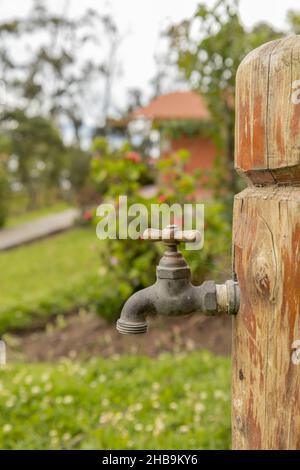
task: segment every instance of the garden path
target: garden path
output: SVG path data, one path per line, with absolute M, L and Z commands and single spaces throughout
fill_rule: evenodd
M 0 231 L 0 251 L 8 250 L 33 241 L 67 230 L 73 227 L 79 215 L 79 209 L 71 208 L 61 212 L 43 217 L 33 221 Z

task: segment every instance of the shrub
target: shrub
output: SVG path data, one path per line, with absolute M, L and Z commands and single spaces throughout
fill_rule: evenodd
M 103 202 L 114 203 L 116 210 L 118 206 L 119 196 L 126 195 L 128 204 L 141 203 L 150 208 L 150 204 L 158 204 L 162 202 L 170 205 L 176 202 L 181 204 L 197 202 L 197 192 L 202 175 L 200 171 L 190 174 L 185 173 L 184 169 L 189 155 L 187 151 L 181 150 L 168 157 L 158 161 L 151 161 L 144 159 L 136 152 L 132 151 L 127 144 L 118 150 L 112 150 L 106 140 L 97 138 L 94 143 L 94 157 L 92 161 L 92 173 L 94 181 L 98 186 L 103 198 Z M 121 305 L 132 292 L 149 285 L 155 281 L 155 268 L 163 249 L 161 245 L 131 239 L 121 240 L 106 239 L 103 268 L 113 281 L 113 289 L 118 288 L 117 299 L 113 302 Z M 192 270 L 194 282 L 199 283 L 219 264 L 225 252 L 229 252 L 230 240 L 230 226 L 223 203 L 210 200 L 205 207 L 205 241 L 204 248 L 199 252 L 184 252 Z M 146 173 L 159 174 L 162 182 L 155 197 L 145 197 L 141 191 L 143 178 Z M 112 299 L 109 293 L 99 301 L 98 308 L 100 313 L 113 320 L 120 309 L 106 307 Z M 217 270 L 222 272 L 223 266 L 219 265 Z

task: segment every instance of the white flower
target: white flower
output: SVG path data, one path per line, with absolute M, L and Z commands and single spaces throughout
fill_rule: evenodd
M 31 375 L 27 375 L 29 376 L 25 377 L 25 380 L 24 380 L 27 385 L 30 385 L 32 383 L 32 379 L 33 380 Z
M 135 423 L 134 429 L 139 432 L 143 430 L 143 425 L 141 423 L 137 423 L 136 425 Z
M 131 408 L 135 411 L 141 411 L 143 409 L 143 405 L 141 403 L 137 403 Z
M 196 413 L 200 413 L 204 411 L 205 409 L 205 407 L 203 403 L 199 402 L 197 403 L 196 403 L 194 408 Z
M 44 373 L 43 375 L 42 373 L 41 380 L 43 382 L 48 382 L 49 378 L 49 374 L 48 373 Z
M 113 413 L 109 412 L 102 414 L 99 419 L 99 423 L 101 424 L 105 424 L 109 423 L 112 419 L 113 417 Z
M 152 385 L 152 389 L 155 391 L 158 391 L 160 388 L 160 384 L 158 382 L 154 382 Z
M 158 395 L 156 393 L 154 393 L 150 395 L 150 399 L 153 401 L 159 400 L 157 399 L 159 398 Z
M 39 394 L 41 390 L 39 386 L 34 386 L 33 388 L 32 386 L 31 392 L 34 396 L 35 395 Z
M 154 430 L 153 432 L 155 436 L 159 435 L 165 428 L 165 425 L 163 420 L 161 416 L 158 416 L 155 421 L 154 426 Z
M 177 403 L 173 402 L 171 402 L 169 406 L 171 410 L 177 410 L 178 408 L 178 407 Z
M 69 404 L 73 403 L 74 399 L 73 396 L 69 395 L 65 396 L 63 399 L 63 403 L 65 404 Z
M 8 424 L 5 424 L 2 429 L 3 431 L 3 433 L 8 433 L 12 431 L 12 425 Z
M 219 399 L 227 400 L 226 399 L 227 397 L 225 393 L 221 390 L 215 390 L 214 393 L 214 398 Z
M 6 407 L 8 408 L 12 408 L 14 406 L 15 402 L 15 398 L 13 397 L 11 397 L 6 403 Z
M 46 392 L 51 391 L 53 387 L 53 385 L 49 382 L 50 383 L 46 383 L 44 388 Z
M 181 427 L 180 425 L 179 432 L 183 433 L 187 433 L 189 430 L 189 426 L 185 425 L 182 425 Z

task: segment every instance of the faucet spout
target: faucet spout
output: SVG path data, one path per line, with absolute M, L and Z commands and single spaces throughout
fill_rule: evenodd
M 117 322 L 117 330 L 122 334 L 128 335 L 133 334 L 143 334 L 147 332 L 148 326 L 146 319 L 147 315 L 155 314 L 156 312 L 154 302 L 154 298 L 153 291 L 154 285 L 137 292 L 130 297 L 124 305 L 121 314 L 120 318 Z
M 125 304 L 122 310 L 120 318 L 117 322 L 117 330 L 121 333 L 126 335 L 146 333 L 148 327 L 146 319 L 147 315 L 153 315 L 157 314 L 165 316 L 183 316 L 195 313 L 200 313 L 211 316 L 227 311 L 227 313 L 235 313 L 238 307 L 235 303 L 229 310 L 223 306 L 228 305 L 227 297 L 220 304 L 219 297 L 219 288 L 224 286 L 217 286 L 214 281 L 206 281 L 200 286 L 193 286 L 188 279 L 162 279 L 158 278 L 155 284 L 132 295 Z

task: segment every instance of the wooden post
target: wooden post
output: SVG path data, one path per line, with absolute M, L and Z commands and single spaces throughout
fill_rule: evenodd
M 249 187 L 234 198 L 233 265 L 241 290 L 241 308 L 233 323 L 233 358 L 232 413 L 233 449 L 300 449 L 300 241 L 300 35 L 270 42 L 251 52 L 242 62 L 237 73 L 236 112 L 236 139 L 235 166 L 240 175 L 247 179 Z

